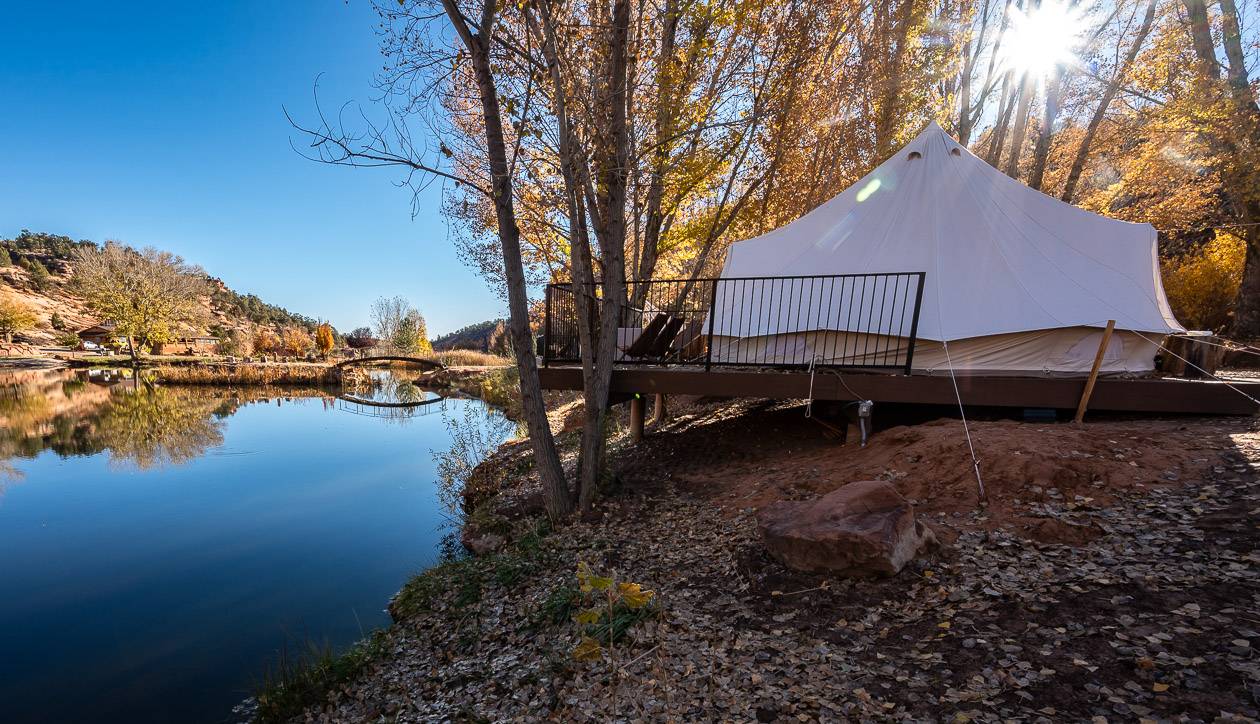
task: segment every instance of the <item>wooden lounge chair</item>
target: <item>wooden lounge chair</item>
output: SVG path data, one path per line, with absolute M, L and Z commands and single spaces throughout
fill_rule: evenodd
M 706 339 L 704 318 L 692 318 L 686 322 L 681 331 L 674 340 L 673 351 L 680 362 L 686 362 L 698 360 L 704 356 Z
M 639 336 L 624 351 L 625 356 L 632 358 L 640 358 L 646 356 L 654 348 L 656 340 L 671 319 L 670 315 L 664 314 L 657 314 L 647 325 Z
M 684 322 L 683 317 L 670 316 L 668 320 L 654 341 L 646 356 L 655 359 L 664 359 L 669 352 Z

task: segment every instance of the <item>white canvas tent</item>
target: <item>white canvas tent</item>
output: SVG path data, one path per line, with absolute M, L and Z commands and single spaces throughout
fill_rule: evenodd
M 932 123 L 914 140 L 849 189 L 794 222 L 759 237 L 732 244 L 722 274 L 723 278 L 905 272 L 926 272 L 913 368 L 922 371 L 973 373 L 1072 374 L 1089 372 L 1107 319 L 1117 323 L 1102 369 L 1105 373 L 1151 371 L 1157 344 L 1165 334 L 1185 331 L 1171 314 L 1160 278 L 1154 227 L 1102 217 L 1046 196 L 992 168 Z M 743 284 L 740 294 L 722 294 L 713 307 L 713 361 L 772 364 L 805 357 L 821 363 L 863 363 L 853 344 L 836 344 L 837 336 L 898 334 L 898 326 L 855 326 L 837 306 L 792 318 L 769 315 L 749 325 L 751 308 L 758 303 L 758 285 Z

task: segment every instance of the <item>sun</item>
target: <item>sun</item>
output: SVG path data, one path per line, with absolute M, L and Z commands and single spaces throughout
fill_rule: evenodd
M 1021 75 L 1025 73 L 1038 80 L 1046 78 L 1062 66 L 1069 66 L 1077 62 L 1077 52 L 1080 48 L 1086 28 L 1085 13 L 1071 5 L 1053 0 L 1045 0 L 1039 6 L 1025 11 L 1012 7 L 1008 13 L 1008 27 L 1001 54 L 1003 64 Z

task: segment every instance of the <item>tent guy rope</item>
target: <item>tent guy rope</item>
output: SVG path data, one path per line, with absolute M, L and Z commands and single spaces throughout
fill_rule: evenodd
M 1236 392 L 1255 404 L 1260 405 L 1260 400 L 1242 391 L 1227 381 L 1195 364 L 1189 360 L 1173 351 L 1161 343 L 1152 340 L 1139 332 L 1132 330 L 1128 330 L 1157 346 L 1200 372 L 1223 384 L 1230 389 Z
M 960 415 L 964 429 L 965 437 L 973 464 L 973 470 L 977 483 L 981 501 L 987 501 L 987 495 L 980 470 L 980 464 L 976 453 L 962 401 L 961 396 L 949 351 L 948 341 L 942 340 L 951 380 Z

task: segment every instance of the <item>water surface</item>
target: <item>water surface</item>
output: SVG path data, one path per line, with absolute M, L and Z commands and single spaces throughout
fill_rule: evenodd
M 282 647 L 323 640 L 340 647 L 389 622 L 383 606 L 409 575 L 433 563 L 451 529 L 434 458 L 452 447 L 452 436 L 470 428 L 482 447 L 505 437 L 511 425 L 479 401 L 450 399 L 416 408 L 380 408 L 336 399 L 318 391 L 153 387 L 136 380 L 61 371 L 0 372 L 0 703 L 4 721 L 224 721 Z M 392 402 L 387 382 L 365 392 L 368 400 Z

